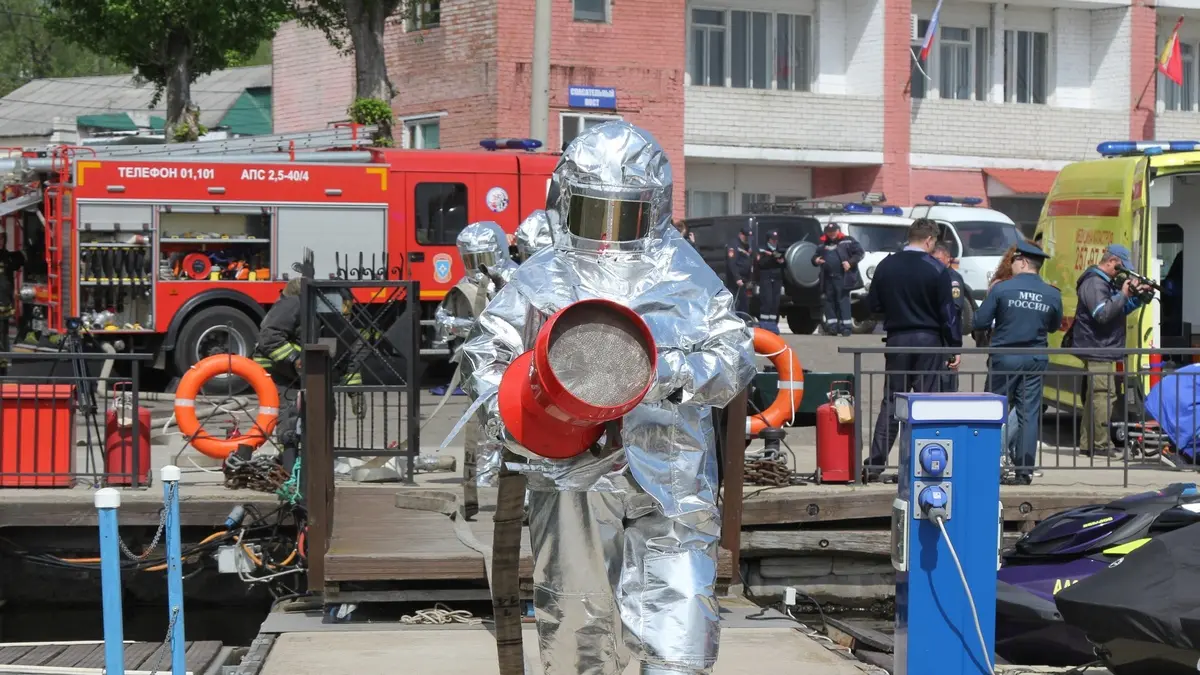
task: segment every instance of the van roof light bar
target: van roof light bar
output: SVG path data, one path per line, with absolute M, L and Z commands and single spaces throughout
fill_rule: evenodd
M 542 142 L 536 139 L 528 138 L 493 138 L 480 140 L 480 146 L 489 151 L 494 151 L 501 149 L 521 150 L 532 151 L 542 147 Z
M 1165 141 L 1111 141 L 1100 143 L 1097 147 L 1097 152 L 1104 157 L 1132 156 L 1141 155 L 1156 155 L 1168 152 L 1187 152 L 1200 150 L 1200 142 L 1187 140 Z
M 897 206 L 875 206 L 864 203 L 851 203 L 845 205 L 843 210 L 847 213 L 864 214 L 881 214 L 891 216 L 903 216 L 903 210 Z
M 983 199 L 979 197 L 958 197 L 943 195 L 926 195 L 926 201 L 937 205 L 950 205 L 975 206 L 983 203 Z

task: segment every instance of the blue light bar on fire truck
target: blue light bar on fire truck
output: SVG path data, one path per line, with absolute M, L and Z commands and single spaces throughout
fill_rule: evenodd
M 984 199 L 977 197 L 957 197 L 942 195 L 926 195 L 926 201 L 934 204 L 943 205 L 957 205 L 974 206 L 982 203 Z
M 500 149 L 524 150 L 531 151 L 543 146 L 542 142 L 538 140 L 529 138 L 522 139 L 518 138 L 498 138 L 496 139 L 484 139 L 480 141 L 480 145 L 486 150 L 493 151 Z
M 897 206 L 887 206 L 877 207 L 863 203 L 847 203 L 844 208 L 845 212 L 849 213 L 868 214 L 874 213 L 892 216 L 902 216 L 903 212 L 901 208 Z
M 1097 150 L 1100 155 L 1107 157 L 1139 155 L 1155 155 L 1167 152 L 1187 152 L 1200 150 L 1200 142 L 1196 141 L 1111 141 L 1101 143 L 1097 146 Z

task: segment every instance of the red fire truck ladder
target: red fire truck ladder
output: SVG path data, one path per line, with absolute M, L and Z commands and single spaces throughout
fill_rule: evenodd
M 0 216 L 43 202 L 49 306 L 48 322 L 49 326 L 61 326 L 64 308 L 71 305 L 71 298 L 65 297 L 63 279 L 69 277 L 71 260 L 63 254 L 71 245 L 70 237 L 74 226 L 73 182 L 75 162 L 81 158 L 101 160 L 121 159 L 125 160 L 214 161 L 294 161 L 350 163 L 372 161 L 368 148 L 376 127 L 346 125 L 319 131 L 188 143 L 105 146 L 56 146 L 49 151 L 47 157 L 20 157 L 0 159 L 0 173 L 27 174 L 31 172 L 48 174 L 44 194 L 28 194 L 0 204 Z

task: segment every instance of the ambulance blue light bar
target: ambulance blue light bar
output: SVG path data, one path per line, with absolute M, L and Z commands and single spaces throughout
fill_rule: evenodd
M 1101 143 L 1097 146 L 1097 150 L 1100 155 L 1107 157 L 1137 155 L 1156 155 L 1165 152 L 1187 152 L 1200 150 L 1200 142 L 1196 141 L 1111 141 Z
M 527 138 L 523 139 L 517 138 L 499 138 L 497 139 L 484 139 L 480 141 L 480 145 L 487 150 L 492 151 L 500 149 L 524 150 L 531 151 L 543 146 L 542 142 L 538 140 Z
M 934 204 L 949 204 L 973 206 L 983 203 L 983 199 L 978 197 L 957 197 L 942 195 L 926 195 L 925 200 Z
M 902 216 L 903 212 L 901 208 L 897 206 L 890 206 L 874 207 L 868 204 L 858 203 L 850 203 L 845 205 L 844 210 L 848 213 L 858 213 L 862 214 L 879 213 L 891 216 Z M 876 208 L 880 209 L 877 212 Z

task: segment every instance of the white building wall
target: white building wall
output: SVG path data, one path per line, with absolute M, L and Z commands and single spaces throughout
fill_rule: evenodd
M 706 163 L 688 160 L 686 167 L 689 191 L 714 192 L 724 192 L 729 194 L 729 213 L 737 213 L 741 211 L 743 193 L 769 194 L 775 197 L 808 197 L 812 195 L 812 171 L 806 167 L 792 166 L 775 166 L 717 163 Z
M 1091 33 L 1091 101 L 1094 108 L 1128 111 L 1129 99 L 1131 71 L 1129 61 L 1131 52 L 1132 24 L 1130 13 L 1127 8 L 1114 8 L 1090 11 Z
M 685 144 L 817 150 L 880 152 L 882 148 L 883 118 L 882 99 L 763 90 L 705 87 L 688 87 L 685 92 Z
M 815 14 L 813 18 L 817 73 L 813 87 L 813 92 L 825 94 L 846 94 L 848 77 L 847 70 L 847 16 L 848 8 L 842 0 L 818 0 Z
M 845 16 L 844 46 L 846 55 L 846 77 L 845 94 L 857 96 L 878 97 L 882 95 L 884 54 L 884 0 L 844 0 Z M 824 25 L 818 33 L 818 40 L 826 39 Z
M 1086 10 L 1060 8 L 1052 10 L 1053 24 L 1051 35 L 1052 50 L 1051 69 L 1052 94 L 1050 98 L 1051 105 L 1069 108 L 1092 108 L 1092 75 L 1091 60 L 1093 56 L 1091 17 Z

